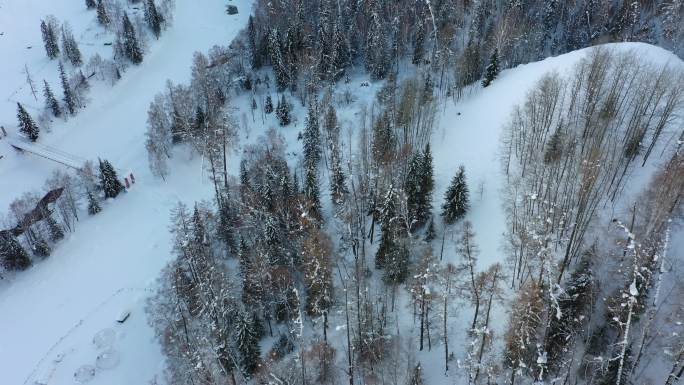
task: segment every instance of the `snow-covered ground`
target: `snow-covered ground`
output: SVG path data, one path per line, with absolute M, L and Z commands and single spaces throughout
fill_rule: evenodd
M 91 384 L 144 384 L 160 373 L 163 359 L 144 315 L 144 301 L 161 269 L 170 257 L 169 210 L 179 200 L 189 203 L 211 197 L 210 183 L 200 177 L 201 160 L 179 155 L 172 162 L 166 183 L 153 178 L 148 170 L 144 139 L 148 106 L 154 95 L 162 89 L 167 78 L 177 83 L 188 82 L 193 51 L 206 51 L 215 44 L 227 44 L 245 24 L 251 4 L 248 0 L 234 0 L 241 12 L 235 16 L 225 15 L 223 0 L 205 0 L 201 6 L 191 0 L 177 0 L 174 26 L 152 45 L 142 65 L 130 68 L 114 87 L 94 87 L 88 107 L 65 123 L 55 124 L 51 133 L 43 134 L 39 142 L 84 158 L 106 157 L 118 168 L 135 172 L 137 183 L 128 193 L 106 204 L 102 214 L 81 220 L 75 231 L 53 251 L 52 256 L 0 287 L 0 369 L 7 384 L 69 384 L 79 369 L 96 370 Z M 504 182 L 498 157 L 499 136 L 513 109 L 546 71 L 566 72 L 588 52 L 582 50 L 504 71 L 490 87 L 476 91 L 456 104 L 449 102 L 440 117 L 439 125 L 432 139 L 436 184 L 435 207 L 439 205 L 446 187 L 460 164 L 465 165 L 471 188 L 472 209 L 467 218 L 473 223 L 480 250 L 480 268 L 504 259 L 500 246 L 505 223 L 500 192 Z M 17 95 L 30 103 L 21 72 L 25 60 L 38 80 L 41 66 L 54 66 L 44 56 L 38 25 L 40 17 L 51 12 L 63 20 L 69 20 L 78 36 L 94 26 L 93 16 L 78 2 L 63 8 L 60 3 L 35 0 L 0 0 L 0 52 L 13 60 L 0 63 L 0 74 L 5 85 L 0 103 L 0 125 L 13 130 Z M 6 140 L 0 142 L 0 205 L 0 212 L 24 191 L 40 188 L 52 169 L 58 166 L 41 159 L 11 151 Z M 453 384 L 455 377 L 443 377 L 441 348 L 419 354 L 429 384 Z M 354 81 L 349 86 L 353 93 L 364 93 L 354 105 L 339 113 L 343 131 L 355 125 L 354 107 L 372 100 L 377 86 L 360 88 Z M 659 63 L 682 62 L 663 49 L 643 44 L 616 44 L 615 49 L 635 49 L 641 55 Z M 462 314 L 451 323 L 452 337 L 463 335 L 470 314 Z M 253 128 L 249 141 L 275 122 L 272 114 L 266 124 L 246 119 Z M 300 144 L 294 140 L 298 128 L 283 128 L 290 148 L 298 151 Z M 131 310 L 131 317 L 121 325 L 114 320 L 122 310 Z M 248 115 L 246 96 L 234 101 Z M 447 259 L 454 257 L 453 243 L 448 244 Z M 506 321 L 502 313 L 495 318 L 500 327 Z M 302 109 L 298 105 L 297 114 L 303 122 Z M 25 39 L 9 39 L 25 33 Z M 401 320 L 409 326 L 410 316 Z M 85 57 L 89 52 L 81 45 Z
M 208 181 L 199 179 L 199 161 L 189 162 L 179 159 L 166 183 L 153 179 L 148 168 L 144 139 L 148 106 L 154 95 L 162 90 L 167 79 L 177 82 L 188 82 L 193 52 L 207 50 L 214 45 L 228 43 L 245 24 L 251 8 L 251 1 L 234 1 L 240 9 L 239 15 L 227 16 L 223 0 L 205 0 L 201 6 L 190 0 L 177 0 L 174 24 L 157 42 L 153 42 L 142 65 L 130 68 L 115 86 L 93 87 L 89 106 L 65 123 L 55 124 L 50 134 L 42 133 L 39 142 L 88 159 L 107 158 L 120 169 L 134 171 L 137 182 L 128 194 L 106 204 L 101 215 L 80 220 L 75 233 L 69 235 L 54 251 L 51 257 L 16 277 L 13 282 L 3 285 L 0 291 L 0 369 L 5 384 L 33 383 L 38 380 L 51 384 L 72 384 L 75 371 L 83 365 L 95 365 L 98 352 L 91 341 L 99 330 L 113 329 L 115 337 L 111 347 L 119 353 L 120 361 L 116 369 L 98 369 L 92 384 L 122 384 L 145 383 L 159 371 L 161 354 L 146 323 L 143 300 L 151 283 L 170 256 L 170 236 L 167 228 L 170 209 L 179 199 L 190 203 L 210 196 Z M 92 26 L 93 12 L 86 13 L 83 2 L 4 0 L 0 2 L 0 40 L 2 91 L 12 94 L 2 96 L 0 120 L 8 131 L 14 131 L 16 105 L 12 91 L 23 83 L 20 73 L 24 61 L 37 68 L 46 61 L 40 38 L 39 19 L 49 13 L 71 22 L 78 37 L 82 25 Z M 25 191 L 39 189 L 56 165 L 41 158 L 18 154 L 9 147 L 7 139 L 0 141 L 0 193 L 0 206 L 4 212 L 9 203 Z M 114 319 L 124 307 L 132 311 L 130 319 L 121 326 Z M 21 48 L 28 44 L 33 46 L 29 55 Z M 30 94 L 23 93 L 22 101 L 29 101 Z M 81 43 L 84 58 L 88 53 Z M 24 40 L 15 38 L 26 33 Z

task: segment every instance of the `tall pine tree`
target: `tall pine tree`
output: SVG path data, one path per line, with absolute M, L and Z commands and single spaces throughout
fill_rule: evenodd
M 106 27 L 110 24 L 110 20 L 106 6 L 103 0 L 98 0 L 97 7 L 97 17 L 98 21 L 101 25 Z
M 39 129 L 34 120 L 20 103 L 17 103 L 17 115 L 19 126 L 20 132 L 24 134 L 27 138 L 34 142 L 38 139 L 39 135 Z
M 272 113 L 274 109 L 272 99 L 270 95 L 269 94 L 266 98 L 265 102 L 264 111 L 267 115 L 268 114 Z
M 281 126 L 285 126 L 289 125 L 291 121 L 290 112 L 290 104 L 283 94 L 281 99 L 278 103 L 276 111 L 276 115 Z
M 67 23 L 64 23 L 62 27 L 62 49 L 64 54 L 73 66 L 80 66 L 82 63 L 82 56 L 79 48 L 72 31 L 70 27 Z
M 309 103 L 307 118 L 303 136 L 303 150 L 305 166 L 307 168 L 316 168 L 321 158 L 321 147 L 320 132 L 318 114 L 316 103 L 314 100 Z
M 60 78 L 63 90 L 63 100 L 67 109 L 68 113 L 72 115 L 75 113 L 76 107 L 75 99 L 71 87 L 67 78 L 65 70 L 63 64 L 59 61 L 59 68 Z
M 381 239 L 375 257 L 375 264 L 376 268 L 384 268 L 388 262 L 397 251 L 398 247 L 397 242 L 397 229 L 396 206 L 396 200 L 395 193 L 392 186 L 390 186 L 384 198 L 380 212 L 381 234 Z
M 468 188 L 466 183 L 465 170 L 463 166 L 461 166 L 458 172 L 454 177 L 445 195 L 445 201 L 442 207 L 442 216 L 446 224 L 451 224 L 464 217 L 469 208 Z
M 268 39 L 268 51 L 275 76 L 277 89 L 281 91 L 285 89 L 289 83 L 289 77 L 283 54 L 281 39 L 278 31 L 275 27 L 269 34 Z
M 150 29 L 153 33 L 158 40 L 161 34 L 163 18 L 159 13 L 153 0 L 146 0 L 145 7 L 145 19 Z
M 87 194 L 88 206 L 87 210 L 89 215 L 94 215 L 100 212 L 101 212 L 101 207 L 99 203 L 95 197 L 92 192 L 88 191 Z
M 49 59 L 54 59 L 58 56 L 60 52 L 57 35 L 56 30 L 55 32 L 56 27 L 54 19 L 49 17 L 47 20 L 41 20 L 41 31 L 42 37 L 47 55 Z
M 31 260 L 26 251 L 12 234 L 8 231 L 0 231 L 0 266 L 9 271 L 17 271 L 24 270 L 31 266 L 32 264 Z
M 498 56 L 498 49 L 495 49 L 490 58 L 490 61 L 485 70 L 484 78 L 482 81 L 482 87 L 488 87 L 491 83 L 498 75 L 499 71 Z
M 53 93 L 48 83 L 44 79 L 44 85 L 43 94 L 45 98 L 45 105 L 52 113 L 56 117 L 60 117 L 62 113 L 61 109 L 58 102 Z
M 261 353 L 259 345 L 258 328 L 254 321 L 254 317 L 251 316 L 244 310 L 239 313 L 235 328 L 236 332 L 235 339 L 238 351 L 240 352 L 240 364 L 246 376 L 251 377 L 258 367 Z
M 143 60 L 143 54 L 141 49 L 139 45 L 135 29 L 128 16 L 125 11 L 122 20 L 122 33 L 123 51 L 125 55 L 132 63 L 137 64 L 141 63 Z
M 99 164 L 100 172 L 100 183 L 105 195 L 105 198 L 114 198 L 125 189 L 121 183 L 118 178 L 116 171 L 108 160 L 100 160 Z

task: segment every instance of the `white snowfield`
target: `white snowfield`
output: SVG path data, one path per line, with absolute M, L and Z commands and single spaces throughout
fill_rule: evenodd
M 75 233 L 69 235 L 56 249 L 51 257 L 16 277 L 12 283 L 0 283 L 0 383 L 10 385 L 42 383 L 47 384 L 74 384 L 76 371 L 85 365 L 95 367 L 95 374 L 89 384 L 145 384 L 160 372 L 162 357 L 144 313 L 144 298 L 149 294 L 149 287 L 170 256 L 169 210 L 179 199 L 189 203 L 212 196 L 208 181 L 199 179 L 200 162 L 178 159 L 166 184 L 154 179 L 149 171 L 144 143 L 148 106 L 156 93 L 163 91 L 167 78 L 176 83 L 188 83 L 193 52 L 209 50 L 213 45 L 227 45 L 246 24 L 251 7 L 249 0 L 233 0 L 241 13 L 230 16 L 225 13 L 225 0 L 177 0 L 174 25 L 154 41 L 140 66 L 130 68 L 116 85 L 94 84 L 88 106 L 66 122 L 55 123 L 51 133 L 42 132 L 37 146 L 49 146 L 85 159 L 107 158 L 119 169 L 134 171 L 136 182 L 130 192 L 103 206 L 103 212 L 92 218 L 81 217 Z M 0 122 L 11 135 L 16 135 L 16 100 L 27 103 L 31 114 L 37 113 L 30 107 L 42 105 L 42 93 L 37 104 L 27 89 L 14 93 L 24 82 L 22 72 L 25 60 L 30 68 L 49 67 L 54 92 L 59 98 L 61 89 L 56 81 L 56 63 L 47 61 L 40 37 L 39 20 L 50 13 L 70 22 L 78 39 L 87 28 L 98 28 L 93 11 L 87 12 L 83 1 L 0 0 L 0 85 Z M 9 203 L 26 191 L 40 189 L 52 170 L 63 166 L 38 157 L 19 153 L 8 145 L 14 140 L 0 139 L 0 212 L 5 212 Z M 110 342 L 100 349 L 92 342 L 98 332 L 112 329 Z M 115 321 L 123 309 L 132 311 L 129 319 L 121 325 Z M 112 354 L 97 358 L 109 349 L 116 351 L 118 359 Z M 81 43 L 81 49 L 87 61 L 89 50 Z M 42 82 L 40 75 L 33 73 L 35 83 Z
M 72 384 L 78 381 L 94 384 L 147 384 L 156 377 L 162 384 L 163 357 L 144 315 L 144 300 L 153 288 L 154 280 L 170 257 L 169 210 L 179 200 L 188 203 L 213 196 L 209 182 L 198 177 L 201 160 L 176 157 L 170 165 L 171 174 L 165 182 L 153 178 L 148 170 L 144 136 L 149 102 L 169 78 L 177 83 L 188 82 L 193 51 L 207 51 L 213 44 L 227 44 L 246 23 L 251 4 L 248 0 L 234 0 L 240 11 L 239 15 L 226 16 L 224 0 L 177 0 L 174 26 L 153 44 L 142 65 L 130 69 L 115 87 L 94 87 L 89 106 L 65 123 L 55 124 L 51 133 L 42 133 L 39 143 L 82 158 L 107 158 L 117 167 L 134 171 L 137 182 L 128 193 L 104 204 L 103 211 L 98 216 L 81 218 L 76 231 L 58 245 L 51 256 L 0 287 L 0 369 L 3 384 Z M 505 224 L 499 194 L 503 181 L 498 158 L 499 134 L 514 105 L 522 101 L 526 93 L 546 71 L 565 72 L 587 53 L 586 49 L 505 71 L 490 87 L 478 91 L 456 105 L 449 103 L 433 136 L 436 187 L 435 206 L 439 204 L 448 183 L 460 164 L 465 164 L 473 196 L 470 215 L 481 250 L 480 267 L 504 258 L 499 248 Z M 10 150 L 7 139 L 0 140 L 0 196 L 0 211 L 24 191 L 39 188 L 56 164 Z M 26 23 L 37 30 L 40 15 L 16 4 L 49 3 L 36 0 L 0 0 L 0 28 L 5 28 L 5 36 L 0 36 L 0 57 L 20 54 L 17 47 L 4 45 L 10 33 L 21 33 Z M 429 384 L 451 384 L 455 379 L 443 377 L 441 367 L 442 353 L 438 348 L 421 356 Z M 682 64 L 677 58 L 663 49 L 643 44 L 615 44 L 616 49 L 638 51 L 640 55 L 660 63 L 671 61 Z M 13 102 L 3 96 L 0 120 L 5 127 L 15 127 Z M 22 57 L 12 59 L 42 61 L 45 54 L 32 51 L 30 59 Z M 115 321 L 123 311 L 131 311 L 125 323 Z M 0 68 L 0 77 L 18 76 Z M 484 187 L 482 199 L 475 195 L 481 182 Z M 42 49 L 38 34 L 33 50 Z M 252 138 L 264 129 L 253 127 Z M 9 20 L 23 20 L 19 27 Z M 41 11 L 57 13 L 42 6 Z

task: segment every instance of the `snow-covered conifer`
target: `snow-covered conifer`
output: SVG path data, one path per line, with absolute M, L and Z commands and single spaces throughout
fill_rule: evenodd
M 90 215 L 94 215 L 100 212 L 101 211 L 101 207 L 99 203 L 92 192 L 87 192 L 88 208 L 88 214 Z
M 124 190 L 124 188 L 118 178 L 116 171 L 108 160 L 100 160 L 99 164 L 100 170 L 100 184 L 105 194 L 105 198 L 115 198 L 118 194 Z
M 45 104 L 46 108 L 50 110 L 55 117 L 60 117 L 62 113 L 60 106 L 51 89 L 48 83 L 44 79 L 44 84 L 43 93 L 45 100 Z
M 63 64 L 59 61 L 59 68 L 60 78 L 63 90 L 63 100 L 67 110 L 70 115 L 75 114 L 76 108 L 76 103 L 73 91 L 67 77 Z
M 24 270 L 31 266 L 32 264 L 31 260 L 24 248 L 9 231 L 0 231 L 0 266 L 8 271 L 17 271 Z
M 161 14 L 159 13 L 155 4 L 154 0 L 146 0 L 144 9 L 145 13 L 145 21 L 147 22 L 148 26 L 153 33 L 157 39 L 161 36 L 163 18 Z
M 283 94 L 282 97 L 278 103 L 276 110 L 276 115 L 281 126 L 285 126 L 289 125 L 291 121 L 290 112 L 291 107 L 288 101 Z
M 267 95 L 265 102 L 264 108 L 264 112 L 267 114 L 268 114 L 272 113 L 274 109 L 272 99 L 270 95 Z
M 58 56 L 60 52 L 58 39 L 57 34 L 57 20 L 50 16 L 41 22 L 41 31 L 42 37 L 47 55 L 49 59 L 54 59 Z
M 456 221 L 464 217 L 469 208 L 468 188 L 466 183 L 465 170 L 463 166 L 460 166 L 458 172 L 454 177 L 450 185 L 445 194 L 445 201 L 442 207 L 442 216 L 446 224 L 452 224 Z
M 80 66 L 82 63 L 82 57 L 81 53 L 70 26 L 65 22 L 62 26 L 62 51 L 69 61 L 73 66 Z
M 495 49 L 490 58 L 489 64 L 486 66 L 484 78 L 482 82 L 482 87 L 488 87 L 491 83 L 498 75 L 499 71 L 498 54 L 498 49 Z
M 34 142 L 38 139 L 40 131 L 37 125 L 33 119 L 30 115 L 20 103 L 17 103 L 17 115 L 19 128 L 20 132 L 26 136 L 29 139 Z
M 108 13 L 108 11 L 106 5 L 105 0 L 98 0 L 97 5 L 97 19 L 99 23 L 103 26 L 107 27 L 110 23 L 110 19 Z
M 122 33 L 121 40 L 123 43 L 123 51 L 125 55 L 132 63 L 137 64 L 141 63 L 143 60 L 143 54 L 139 44 L 137 35 L 135 29 L 126 12 L 124 12 L 122 19 Z

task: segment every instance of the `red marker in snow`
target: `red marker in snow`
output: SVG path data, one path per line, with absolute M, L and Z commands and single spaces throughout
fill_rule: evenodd
M 131 173 L 130 172 L 130 177 L 132 184 L 135 184 L 135 179 L 133 174 Z
M 127 189 L 131 187 L 130 186 L 129 179 L 127 177 L 123 180 L 125 181 L 125 185 Z

